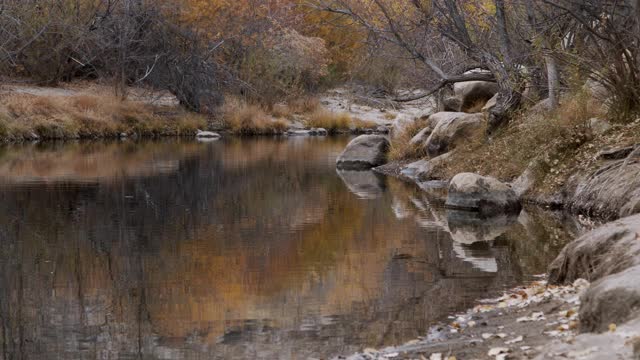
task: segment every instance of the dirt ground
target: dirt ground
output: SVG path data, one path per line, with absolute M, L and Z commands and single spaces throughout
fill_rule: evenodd
M 354 360 L 411 359 L 447 360 L 486 359 L 532 359 L 544 352 L 552 341 L 571 343 L 577 334 L 579 297 L 582 291 L 588 287 L 588 282 L 579 279 L 574 285 L 565 287 L 547 286 L 545 281 L 539 281 L 527 287 L 513 289 L 500 298 L 482 301 L 467 313 L 451 316 L 447 322 L 433 327 L 427 336 L 414 340 L 402 345 L 379 350 L 367 349 L 358 354 L 337 358 Z

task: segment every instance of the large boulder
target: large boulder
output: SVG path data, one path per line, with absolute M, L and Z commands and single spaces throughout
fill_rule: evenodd
M 478 81 L 470 81 L 466 82 L 456 83 L 454 86 L 454 95 L 461 100 L 460 110 L 463 112 L 480 112 L 486 103 L 498 93 L 499 89 L 498 84 L 494 82 Z
M 567 191 L 568 195 L 568 207 L 574 211 L 587 213 L 591 215 L 607 218 L 617 218 L 629 216 L 640 212 L 640 164 L 640 146 L 631 150 L 627 147 L 618 150 L 610 150 L 605 154 L 601 154 L 600 159 L 613 159 L 604 163 L 600 168 L 586 175 L 582 174 L 577 174 L 570 179 Z
M 607 330 L 610 324 L 622 324 L 636 317 L 640 316 L 640 280 L 640 266 L 636 266 L 619 273 L 605 277 L 592 284 L 590 288 L 585 292 L 581 298 L 580 315 L 580 332 L 602 332 Z
M 640 265 L 640 215 L 636 215 L 609 223 L 583 235 L 566 246 L 549 267 L 549 283 L 554 284 L 570 283 L 580 278 L 584 278 L 591 281 L 597 280 L 606 276 L 617 273 L 631 267 Z
M 351 141 L 337 159 L 337 166 L 339 169 L 352 170 L 364 170 L 385 164 L 387 160 L 387 155 L 390 145 L 389 141 L 385 136 L 379 135 L 361 135 Z
M 449 112 L 441 112 L 430 116 L 429 121 L 436 124 L 434 128 L 424 144 L 427 153 L 431 158 L 445 153 L 453 149 L 462 142 L 467 141 L 483 133 L 485 126 L 484 118 L 482 114 L 473 114 Z
M 445 207 L 452 209 L 472 211 L 476 211 L 485 216 L 490 216 L 502 213 L 519 213 L 521 209 L 521 205 L 519 199 L 511 187 L 493 178 L 471 173 L 462 173 L 455 176 L 450 182 Z

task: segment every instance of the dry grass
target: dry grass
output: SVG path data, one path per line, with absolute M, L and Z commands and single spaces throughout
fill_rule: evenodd
M 205 117 L 179 110 L 155 107 L 143 103 L 128 101 L 121 101 L 111 96 L 86 94 L 74 96 L 38 96 L 23 94 L 13 94 L 0 99 L 0 136 L 6 140 L 17 141 L 37 137 L 46 139 L 89 138 L 115 137 L 123 133 L 142 136 L 193 135 L 198 128 L 205 128 L 207 124 Z
M 389 153 L 389 157 L 391 160 L 398 161 L 412 159 L 417 159 L 426 156 L 426 153 L 424 147 L 416 144 L 410 144 L 410 140 L 418 133 L 427 126 L 426 121 L 418 119 L 410 125 L 405 128 L 404 131 L 394 136 L 391 140 L 391 144 Z
M 323 109 L 320 108 L 310 114 L 307 120 L 307 125 L 314 128 L 325 128 L 328 132 L 333 133 L 349 131 L 352 125 L 352 119 L 350 115 L 346 113 L 338 113 Z
M 567 98 L 556 111 L 550 113 L 542 111 L 526 113 L 515 116 L 509 127 L 499 133 L 489 143 L 483 138 L 474 139 L 466 144 L 458 146 L 449 161 L 441 168 L 437 170 L 437 177 L 450 178 L 461 172 L 474 172 L 499 178 L 505 180 L 512 180 L 521 174 L 532 161 L 536 160 L 543 165 L 537 170 L 538 181 L 542 180 L 551 172 L 555 172 L 557 168 L 571 169 L 577 150 L 593 139 L 588 124 L 589 119 L 603 116 L 598 103 L 582 94 Z
M 293 99 L 288 101 L 287 105 L 291 112 L 297 114 L 306 114 L 316 112 L 320 107 L 320 100 L 315 97 L 307 96 Z
M 257 105 L 251 104 L 234 99 L 229 99 L 225 104 L 223 108 L 223 119 L 225 126 L 229 128 L 234 133 L 242 135 L 251 135 L 280 134 L 287 130 L 289 124 L 286 120 L 274 118 L 267 114 L 263 108 Z

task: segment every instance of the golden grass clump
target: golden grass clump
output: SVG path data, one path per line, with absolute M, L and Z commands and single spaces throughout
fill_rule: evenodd
M 307 120 L 307 125 L 313 128 L 323 128 L 332 133 L 347 131 L 352 127 L 352 119 L 350 115 L 346 113 L 338 113 L 323 109 L 318 109 L 310 114 Z
M 263 108 L 257 105 L 247 103 L 234 99 L 230 99 L 223 107 L 223 120 L 225 124 L 232 132 L 243 135 L 279 134 L 287 130 L 289 124 L 287 120 L 273 118 L 267 114 Z
M 391 144 L 389 154 L 389 159 L 396 161 L 411 159 L 417 159 L 426 156 L 425 148 L 420 144 L 410 144 L 411 139 L 427 126 L 427 124 L 424 120 L 416 119 L 415 121 L 406 127 L 403 131 L 391 138 Z
M 122 133 L 144 136 L 193 135 L 198 128 L 206 128 L 207 122 L 204 117 L 177 109 L 161 109 L 141 102 L 123 101 L 112 96 L 104 95 L 82 94 L 74 96 L 39 96 L 24 94 L 13 94 L 0 100 L 0 135 L 5 140 L 20 140 L 36 137 L 47 139 L 94 138 L 115 137 Z M 164 114 L 160 115 L 161 110 Z

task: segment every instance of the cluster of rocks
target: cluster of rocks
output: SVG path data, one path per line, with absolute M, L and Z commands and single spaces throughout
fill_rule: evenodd
M 450 151 L 463 142 L 482 134 L 486 126 L 485 116 L 481 113 L 467 113 L 460 110 L 470 111 L 486 109 L 487 101 L 494 101 L 498 88 L 492 83 L 475 81 L 466 83 L 456 84 L 455 92 L 461 105 L 454 111 L 439 112 L 425 118 L 424 128 L 410 140 L 411 145 L 423 148 L 430 158 L 408 165 L 401 170 L 403 174 L 410 177 L 423 179 L 435 164 L 446 159 Z M 477 212 L 484 216 L 492 216 L 505 213 L 519 213 L 521 208 L 519 198 L 511 187 L 495 179 L 469 173 L 462 173 L 450 180 L 446 205 L 449 209 Z M 386 164 L 390 143 L 387 137 L 379 135 L 363 135 L 351 141 L 337 160 L 337 168 L 344 170 L 366 170 Z

